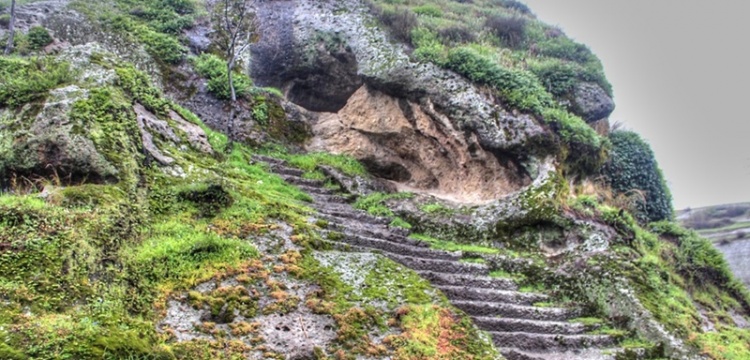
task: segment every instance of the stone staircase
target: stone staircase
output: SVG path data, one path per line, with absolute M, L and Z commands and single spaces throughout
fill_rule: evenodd
M 431 249 L 427 243 L 408 238 L 408 230 L 388 226 L 389 220 L 372 216 L 349 205 L 345 197 L 338 195 L 335 190 L 325 188 L 323 181 L 302 179 L 303 171 L 287 166 L 282 160 L 256 155 L 254 160 L 267 163 L 272 171 L 313 197 L 312 207 L 317 211 L 316 218 L 326 222 L 322 247 L 338 250 L 379 253 L 413 270 L 432 283 L 434 287 L 442 291 L 454 306 L 468 314 L 479 328 L 489 333 L 499 351 L 509 360 L 565 360 L 570 359 L 593 360 L 615 359 L 617 341 L 612 336 L 587 334 L 595 327 L 569 321 L 582 315 L 581 309 L 556 307 L 542 307 L 533 305 L 548 300 L 547 294 L 519 292 L 516 283 L 510 279 L 489 277 L 490 268 L 484 264 L 461 261 L 463 253 Z

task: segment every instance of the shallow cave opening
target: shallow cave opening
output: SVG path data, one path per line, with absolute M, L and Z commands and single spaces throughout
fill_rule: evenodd
M 413 177 L 407 168 L 400 164 L 391 162 L 383 163 L 374 158 L 365 158 L 360 160 L 370 174 L 376 177 L 398 182 L 408 182 Z

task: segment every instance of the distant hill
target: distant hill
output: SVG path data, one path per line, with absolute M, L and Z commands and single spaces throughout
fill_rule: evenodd
M 743 281 L 746 285 L 750 286 L 750 264 L 747 260 L 750 256 L 750 203 L 739 203 L 682 210 L 677 212 L 676 217 L 684 226 L 695 230 L 704 237 L 710 239 L 724 255 L 735 275 Z
M 694 209 L 686 209 L 678 211 L 676 215 L 678 221 L 687 227 L 695 230 L 703 236 L 717 243 L 726 244 L 738 240 L 750 240 L 750 203 L 733 204 L 713 206 Z

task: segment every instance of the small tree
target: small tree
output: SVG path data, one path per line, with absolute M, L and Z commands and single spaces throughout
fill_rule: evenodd
M 16 11 L 15 13 L 16 0 L 12 0 L 11 3 L 10 15 L 9 28 L 9 35 L 7 44 L 4 53 L 6 55 L 10 54 L 13 48 L 14 39 L 15 31 L 15 27 Z
M 231 96 L 232 106 L 230 117 L 230 122 L 234 116 L 234 104 L 237 100 L 237 95 L 232 74 L 239 55 L 246 51 L 252 42 L 254 36 L 255 24 L 255 15 L 251 10 L 248 0 L 213 0 L 208 3 L 212 21 L 217 32 L 219 45 L 226 58 L 227 78 Z

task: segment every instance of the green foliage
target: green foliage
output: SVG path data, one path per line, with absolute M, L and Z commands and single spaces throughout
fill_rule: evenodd
M 469 253 L 495 254 L 499 254 L 500 250 L 496 248 L 492 248 L 478 245 L 460 244 L 454 242 L 437 239 L 426 235 L 416 234 L 412 234 L 408 237 L 429 243 L 431 248 L 440 250 L 451 251 L 461 251 Z
M 443 17 L 443 12 L 438 6 L 431 4 L 425 4 L 420 6 L 414 7 L 412 10 L 415 14 L 423 16 L 439 17 Z
M 396 217 L 392 219 L 388 226 L 395 227 L 406 229 L 410 229 L 414 226 L 405 220 L 399 217 Z
M 733 297 L 740 299 L 746 309 L 750 309 L 750 293 L 741 282 L 734 278 L 725 259 L 720 251 L 714 247 L 710 241 L 701 237 L 696 232 L 680 227 L 677 223 L 663 221 L 651 224 L 651 231 L 662 237 L 666 236 L 676 239 L 678 248 L 668 259 L 672 268 L 689 282 L 703 286 L 710 284 L 729 291 Z
M 552 99 L 534 75 L 522 70 L 505 68 L 470 47 L 459 47 L 449 51 L 446 67 L 457 72 L 478 83 L 489 85 L 495 88 L 507 105 L 523 110 L 539 113 L 545 108 L 552 104 Z
M 170 64 L 178 64 L 184 57 L 186 50 L 174 36 L 160 32 L 142 23 L 137 22 L 133 18 L 123 15 L 113 16 L 109 25 L 116 31 L 126 34 L 145 46 L 147 51 L 155 58 Z
M 566 61 L 562 61 L 554 58 L 530 63 L 529 70 L 536 75 L 544 86 L 549 92 L 557 97 L 561 97 L 570 96 L 576 85 L 582 82 L 591 82 L 601 86 L 611 97 L 612 91 L 611 86 L 605 77 L 601 64 L 597 61 L 592 61 L 583 65 L 574 62 Z
M 171 106 L 170 101 L 163 97 L 159 89 L 152 85 L 150 78 L 146 73 L 138 70 L 133 65 L 125 65 L 127 66 L 116 67 L 115 70 L 118 77 L 118 84 L 131 96 L 149 110 L 159 115 L 166 115 Z
M 357 209 L 365 210 L 372 215 L 390 217 L 394 216 L 394 212 L 386 206 L 386 201 L 393 199 L 407 199 L 413 197 L 412 193 L 399 192 L 401 193 L 386 194 L 384 193 L 373 193 L 366 196 L 359 197 L 353 205 Z
M 542 55 L 571 61 L 583 64 L 593 61 L 597 61 L 596 58 L 587 46 L 576 42 L 564 36 L 556 36 L 537 44 L 538 48 L 538 52 Z
M 140 144 L 140 134 L 130 103 L 118 89 L 108 88 L 99 88 L 91 91 L 87 99 L 80 100 L 75 103 L 70 113 L 70 118 L 74 125 L 73 131 L 82 134 L 87 134 L 98 150 L 108 161 L 116 166 L 120 172 L 119 178 L 128 182 L 132 185 L 136 182 L 138 163 L 141 157 Z
M 28 59 L 0 56 L 0 107 L 17 107 L 30 102 L 41 100 L 47 95 L 48 91 L 71 81 L 73 77 L 68 63 L 56 61 L 53 57 L 45 57 Z
M 192 59 L 197 72 L 208 80 L 208 90 L 220 99 L 231 99 L 231 90 L 228 82 L 227 63 L 216 55 L 205 53 Z M 233 75 L 233 81 L 236 93 L 240 97 L 249 95 L 252 85 L 252 81 L 245 75 L 236 71 Z
M 43 27 L 39 26 L 35 26 L 30 28 L 27 34 L 28 39 L 31 50 L 39 50 L 50 44 L 53 40 L 47 29 Z
M 673 212 L 671 194 L 662 175 L 650 146 L 636 133 L 628 131 L 616 131 L 610 134 L 610 139 L 612 146 L 610 158 L 601 171 L 605 180 L 617 194 L 625 194 L 635 191 L 643 192 L 643 199 L 636 203 L 637 211 L 635 215 L 642 222 L 658 221 L 672 218 Z
M 441 64 L 445 62 L 446 53 L 446 49 L 445 47 L 435 33 L 426 28 L 418 27 L 412 31 L 412 35 L 411 35 L 415 48 L 413 55 L 416 60 L 426 62 L 432 62 L 437 64 Z
M 352 176 L 367 176 L 368 173 L 365 167 L 353 157 L 341 154 L 334 154 L 319 152 L 300 154 L 291 154 L 282 149 L 276 149 L 265 152 L 269 155 L 286 160 L 291 166 L 299 168 L 309 173 L 315 171 L 319 165 L 326 165 L 337 169 L 347 175 Z
M 533 63 L 530 67 L 530 71 L 536 75 L 547 90 L 552 94 L 559 97 L 569 94 L 579 82 L 577 69 L 573 64 L 554 60 L 548 60 L 537 63 Z
M 542 114 L 545 122 L 551 126 L 560 137 L 565 145 L 567 153 L 566 157 L 567 169 L 577 173 L 592 173 L 599 169 L 605 158 L 605 150 L 609 143 L 603 140 L 594 130 L 579 117 L 572 114 L 564 110 L 552 108 L 545 108 Z

